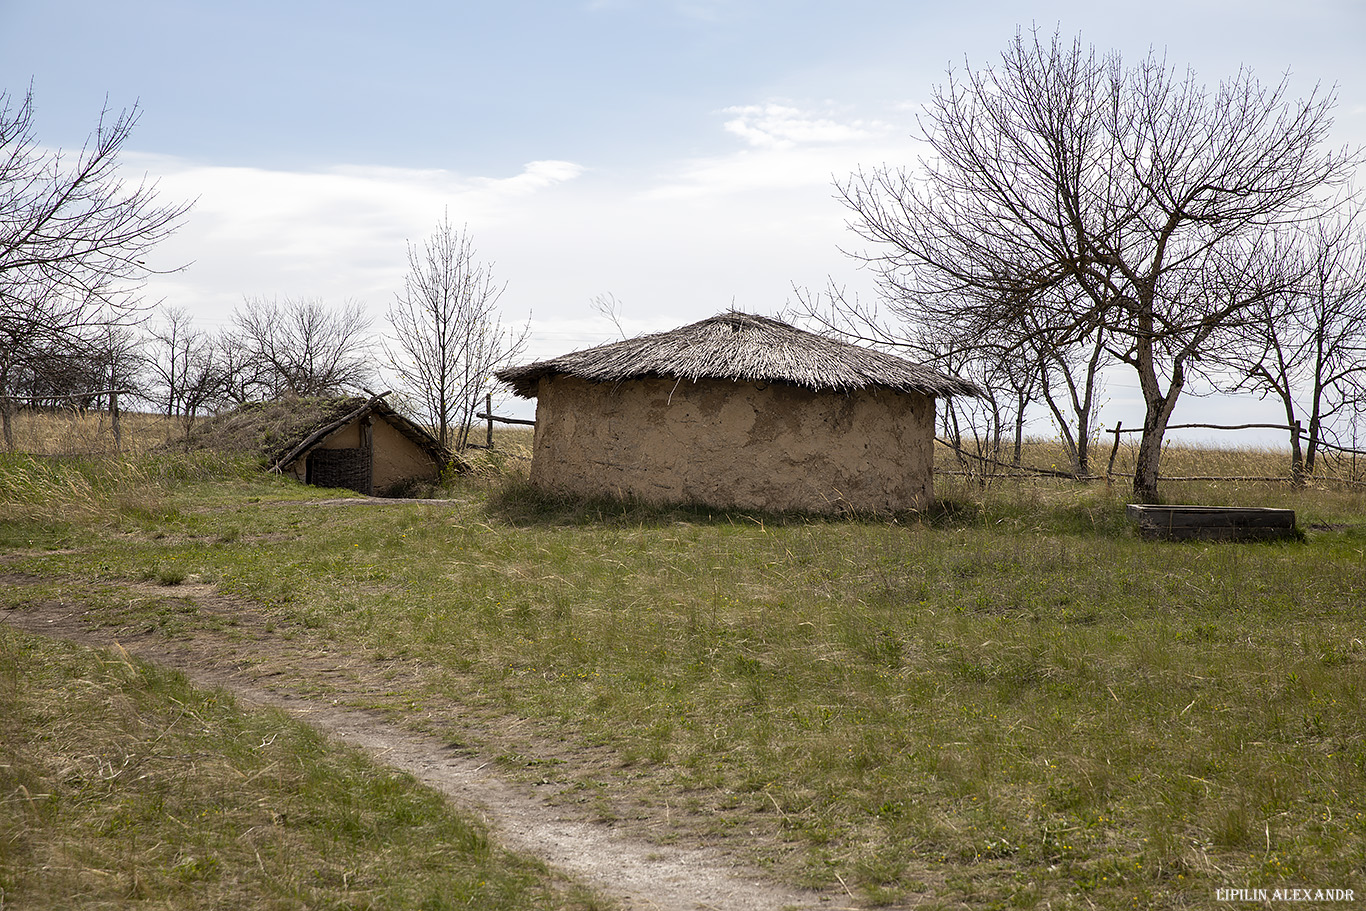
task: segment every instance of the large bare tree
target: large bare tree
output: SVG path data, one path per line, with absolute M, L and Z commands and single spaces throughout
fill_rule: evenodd
M 1322 191 L 1347 179 L 1360 157 L 1325 149 L 1333 98 L 1317 90 L 1305 100 L 1290 100 L 1286 82 L 1267 88 L 1245 70 L 1210 92 L 1189 72 L 1181 75 L 1153 52 L 1134 66 L 1073 41 L 1018 34 L 994 68 L 951 71 L 927 106 L 921 127 L 930 152 L 916 169 L 882 167 L 856 174 L 839 187 L 859 235 L 877 246 L 862 256 L 878 269 L 883 293 L 899 307 L 925 310 L 927 320 L 986 334 L 1007 326 L 1045 326 L 1052 343 L 1066 345 L 1100 337 L 1108 356 L 1134 370 L 1146 406 L 1133 487 L 1138 500 L 1156 498 L 1163 436 L 1181 392 L 1258 303 L 1281 294 L 1298 279 L 1262 253 L 1280 226 L 1319 215 Z
M 320 396 L 358 390 L 373 382 L 372 340 L 369 334 L 371 319 L 358 301 L 347 301 L 339 308 L 330 308 L 318 299 L 249 298 L 233 313 L 231 334 L 241 354 L 235 369 L 247 371 L 258 389 L 259 396 Z
M 135 322 L 141 311 L 139 292 L 151 271 L 145 259 L 153 248 L 177 229 L 189 208 L 189 203 L 161 204 L 154 184 L 124 182 L 119 173 L 119 155 L 138 120 L 138 109 L 102 113 L 94 132 L 76 156 L 42 147 L 35 131 L 32 91 L 18 99 L 0 91 L 0 410 L 8 430 L 9 408 L 16 378 L 45 369 L 56 353 L 98 352 L 110 328 Z
M 445 215 L 422 246 L 408 245 L 408 269 L 402 293 L 397 294 L 388 314 L 394 337 L 387 347 L 390 363 L 409 399 L 448 451 L 462 451 L 468 444 L 470 427 L 481 398 L 494 386 L 493 373 L 516 357 L 524 349 L 529 327 L 504 327 L 498 305 L 505 286 L 494 281 L 491 265 L 479 261 L 468 230 L 455 229 Z

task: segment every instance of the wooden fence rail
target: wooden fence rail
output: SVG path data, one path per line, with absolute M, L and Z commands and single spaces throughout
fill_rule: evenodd
M 492 407 L 492 394 L 487 392 L 485 400 L 485 410 L 475 414 L 476 419 L 487 420 L 487 432 L 485 449 L 493 449 L 493 428 L 494 422 L 515 425 L 535 426 L 535 420 L 519 419 L 494 415 Z
M 1003 461 L 978 452 L 967 450 L 946 439 L 935 439 L 938 444 L 981 466 L 981 472 L 944 470 L 935 473 L 947 476 L 978 476 L 986 472 L 988 466 L 1000 468 L 1011 474 L 1038 477 L 1047 477 L 1087 482 L 1101 480 L 1112 482 L 1121 434 L 1142 432 L 1142 428 L 1125 428 L 1118 421 L 1113 429 L 1102 431 L 1115 436 L 1104 475 L 1084 475 Z M 1234 425 L 1203 424 L 1205 423 L 1169 425 L 1167 430 L 1196 429 L 1208 429 L 1230 431 L 1262 429 L 1293 431 L 1300 437 L 1307 437 L 1307 433 L 1298 422 L 1292 425 L 1253 423 Z M 1160 480 L 1174 482 L 1223 481 L 1296 482 L 1294 475 L 1231 476 L 1227 475 L 1163 475 Z M 1355 455 L 1366 455 L 1366 451 L 1336 445 L 1319 440 L 1318 448 L 1353 455 L 1352 479 L 1337 479 L 1350 484 L 1366 483 L 1357 480 L 1355 468 Z
M 536 420 L 520 419 L 500 416 L 485 412 L 480 412 L 474 416 L 478 419 L 485 419 L 491 423 L 495 422 L 507 424 L 535 426 Z
M 1225 431 L 1235 431 L 1253 429 L 1281 430 L 1294 434 L 1296 438 L 1307 438 L 1309 434 L 1303 428 L 1300 421 L 1290 424 L 1251 423 L 1236 425 L 1220 425 L 1203 423 L 1168 425 L 1166 430 L 1197 429 L 1209 429 Z M 1115 435 L 1106 473 L 1107 480 L 1111 477 L 1122 433 L 1141 433 L 1143 428 L 1123 428 L 1122 422 L 1116 422 L 1115 427 L 1105 432 Z M 1288 480 L 1283 477 L 1235 477 L 1189 476 L 1187 477 L 1167 477 L 1162 480 L 1175 481 L 1261 480 L 1268 481 Z M 1366 452 L 1362 450 L 1339 446 L 1320 439 L 1316 445 L 1321 449 L 1351 454 L 1355 465 L 1355 456 Z M 1293 477 L 1289 479 L 1297 484 L 1300 479 Z M 1356 483 L 1354 467 L 1352 483 Z

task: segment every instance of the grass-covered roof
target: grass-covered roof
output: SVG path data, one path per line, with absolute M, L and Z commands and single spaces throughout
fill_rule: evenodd
M 387 405 L 381 396 L 370 397 L 339 396 L 335 397 L 287 397 L 268 401 L 248 403 L 214 416 L 198 425 L 188 440 L 192 447 L 256 455 L 270 468 L 284 468 L 335 431 L 370 413 L 379 414 L 420 447 L 439 457 L 439 446 L 431 436 Z

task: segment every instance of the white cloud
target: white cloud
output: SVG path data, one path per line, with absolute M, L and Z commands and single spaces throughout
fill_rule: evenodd
M 586 170 L 580 165 L 568 161 L 546 160 L 529 162 L 525 167 L 522 173 L 512 178 L 496 179 L 480 179 L 475 183 L 482 188 L 490 191 L 497 196 L 524 196 L 576 178 Z
M 245 296 L 310 296 L 335 305 L 349 298 L 363 301 L 382 332 L 385 312 L 406 271 L 406 244 L 427 237 L 443 213 L 471 231 L 479 255 L 508 287 L 501 304 L 508 323 L 533 317 L 530 357 L 546 357 L 609 340 L 616 332 L 590 308 L 593 297 L 611 292 L 623 303 L 622 319 L 632 332 L 659 331 L 711 315 L 732 306 L 773 314 L 789 301 L 792 285 L 824 286 L 827 273 L 855 283 L 852 263 L 839 252 L 847 213 L 832 197 L 831 178 L 867 160 L 902 153 L 877 131 L 765 105 L 746 115 L 757 127 L 795 138 L 791 143 L 741 146 L 729 155 L 679 160 L 648 177 L 594 168 L 594 181 L 579 180 L 590 168 L 578 163 L 553 160 L 532 161 L 508 176 L 472 176 L 441 170 L 345 167 L 307 173 L 205 166 L 168 159 L 127 162 L 160 177 L 161 192 L 171 199 L 199 198 L 183 230 L 156 251 L 162 267 L 194 261 L 187 270 L 150 281 L 147 298 L 185 306 L 209 327 L 223 324 Z
M 856 120 L 845 122 L 780 104 L 769 103 L 762 105 L 737 106 L 726 108 L 724 113 L 737 115 L 723 125 L 725 130 L 741 137 L 752 147 L 787 149 L 802 144 L 820 143 L 827 144 L 844 144 L 870 140 L 885 134 L 889 128 L 885 123 Z
M 689 160 L 679 163 L 668 179 L 649 189 L 645 195 L 652 199 L 676 199 L 713 200 L 747 194 L 787 190 L 806 193 L 828 190 L 834 177 L 847 173 L 853 158 L 846 150 L 745 150 L 731 155 Z
M 724 130 L 745 140 L 745 147 L 724 155 L 691 159 L 677 163 L 671 174 L 647 192 L 651 199 L 706 199 L 769 191 L 783 191 L 828 197 L 833 182 L 864 166 L 913 161 L 915 149 L 907 128 L 883 121 L 851 118 L 837 119 L 830 112 L 816 113 L 777 103 L 726 108 L 722 113 L 738 115 L 722 124 Z
M 191 263 L 185 271 L 152 279 L 148 287 L 148 298 L 187 306 L 211 322 L 221 322 L 245 295 L 318 296 L 334 303 L 352 297 L 383 307 L 399 283 L 406 264 L 406 244 L 427 236 L 445 210 L 456 224 L 467 224 L 477 240 L 485 228 L 517 218 L 517 213 L 538 204 L 537 198 L 583 173 L 581 165 L 560 161 L 533 161 L 510 177 L 470 177 L 446 171 L 345 167 L 306 173 L 198 165 L 172 159 L 130 156 L 126 165 L 156 175 L 160 194 L 167 200 L 197 199 L 182 229 L 156 251 L 156 266 L 164 269 Z

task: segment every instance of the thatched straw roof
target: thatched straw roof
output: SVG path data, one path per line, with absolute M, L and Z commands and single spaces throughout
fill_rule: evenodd
M 246 404 L 208 419 L 196 427 L 188 443 L 193 447 L 256 455 L 272 470 L 285 469 L 333 433 L 369 414 L 378 414 L 435 459 L 441 459 L 440 446 L 426 431 L 398 413 L 384 401 L 385 394 L 371 397 L 291 397 Z
M 980 390 L 973 384 L 901 358 L 802 330 L 776 319 L 732 311 L 672 331 L 640 336 L 497 372 L 497 378 L 511 385 L 516 394 L 525 398 L 535 397 L 540 378 L 560 374 L 596 382 L 613 382 L 646 377 L 666 377 L 692 381 L 712 379 L 766 383 L 785 383 L 822 391 L 848 392 L 876 387 L 940 396 L 980 395 Z

